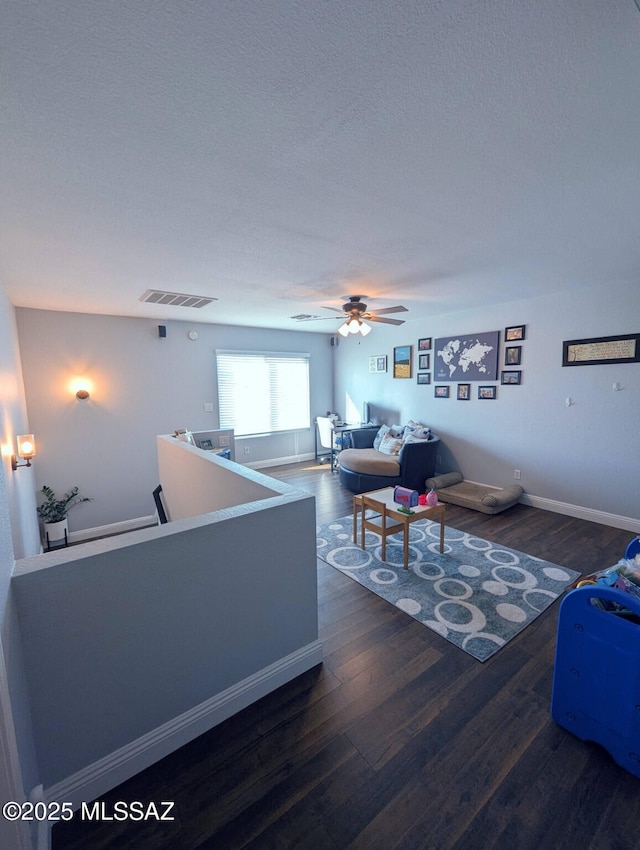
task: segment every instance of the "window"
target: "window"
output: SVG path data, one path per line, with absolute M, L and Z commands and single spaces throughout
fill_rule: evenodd
M 309 354 L 290 354 L 263 352 L 216 351 L 220 428 L 233 428 L 236 436 L 267 434 L 310 428 Z

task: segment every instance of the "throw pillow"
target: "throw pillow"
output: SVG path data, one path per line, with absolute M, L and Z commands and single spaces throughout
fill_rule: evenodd
M 429 439 L 429 432 L 423 436 L 416 434 L 408 434 L 403 438 L 402 442 L 403 444 L 416 443 L 423 443 Z
M 407 429 L 404 436 L 404 440 L 407 441 L 410 436 L 416 440 L 425 440 L 429 438 L 430 434 L 430 428 L 426 427 L 422 427 L 411 431 Z
M 380 444 L 383 439 L 389 431 L 389 426 L 385 425 L 382 425 L 377 433 L 373 444 L 373 448 L 379 450 Z
M 387 434 L 381 442 L 378 450 L 383 454 L 392 455 L 397 455 L 399 452 L 402 445 L 402 441 L 399 437 L 394 437 L 390 434 Z
M 420 423 L 410 420 L 405 429 L 404 435 L 405 439 L 410 435 L 419 439 L 428 439 L 430 434 L 430 428 Z

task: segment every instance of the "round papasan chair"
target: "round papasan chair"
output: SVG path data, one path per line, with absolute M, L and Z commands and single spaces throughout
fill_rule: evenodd
M 350 432 L 352 448 L 343 449 L 338 456 L 340 483 L 352 492 L 357 494 L 386 487 L 400 485 L 424 493 L 427 479 L 434 475 L 440 438 L 423 426 L 415 426 L 422 429 L 421 433 L 411 431 L 411 426 L 417 423 L 411 423 L 398 433 L 384 426 L 388 430 L 382 435 L 371 428 L 356 429 Z M 381 447 L 374 449 L 374 441 Z

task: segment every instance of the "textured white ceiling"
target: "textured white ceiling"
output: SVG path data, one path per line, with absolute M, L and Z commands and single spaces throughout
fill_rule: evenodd
M 329 315 L 322 305 L 339 305 L 344 294 L 367 293 L 372 308 L 404 303 L 412 318 L 555 291 L 640 280 L 640 9 L 631 0 L 134 0 L 5 0 L 0 23 L 2 83 L 0 279 L 13 303 L 20 306 L 321 331 L 334 330 L 330 322 L 297 323 L 289 317 L 301 313 Z M 200 311 L 139 303 L 148 287 L 219 298 Z

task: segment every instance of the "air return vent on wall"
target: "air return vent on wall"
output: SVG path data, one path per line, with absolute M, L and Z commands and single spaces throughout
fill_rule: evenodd
M 158 290 L 148 289 L 139 299 L 140 301 L 150 303 L 173 306 L 200 308 L 204 307 L 213 302 L 218 300 L 217 298 L 192 295 Z

